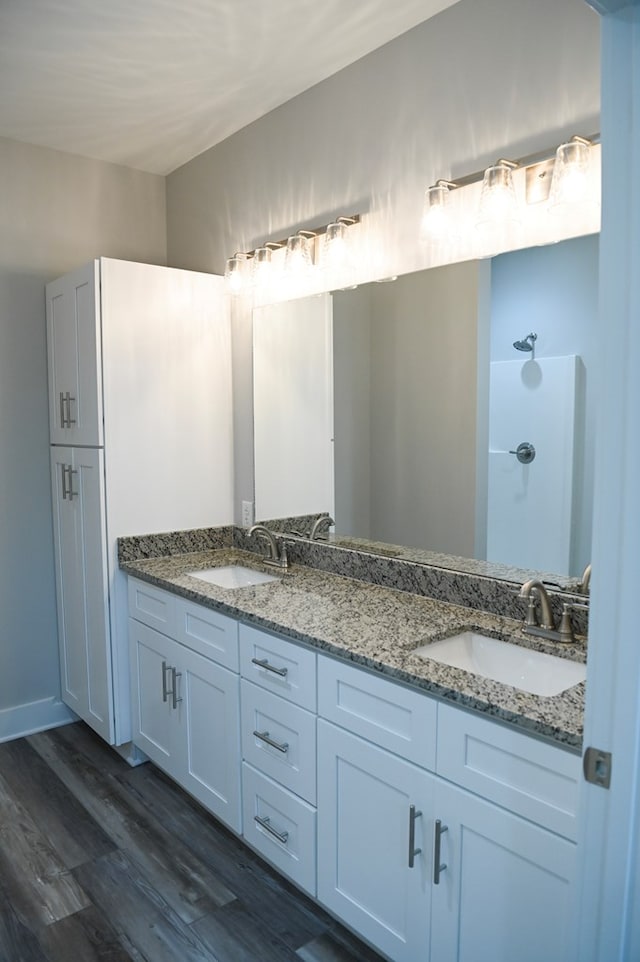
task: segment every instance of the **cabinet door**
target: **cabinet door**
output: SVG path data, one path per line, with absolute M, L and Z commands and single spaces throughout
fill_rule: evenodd
M 172 641 L 161 633 L 133 619 L 129 619 L 129 631 L 132 709 L 132 741 L 163 769 L 173 775 L 177 764 L 175 743 L 176 729 L 173 704 L 172 677 Z
M 433 777 L 410 763 L 320 719 L 318 723 L 318 854 L 318 899 L 346 923 L 395 962 L 413 962 L 428 958 L 432 847 Z M 413 859 L 409 855 L 412 820 L 414 829 Z
M 218 817 L 234 830 L 240 832 L 241 826 L 240 793 L 241 763 L 239 716 L 239 676 L 177 643 L 171 642 L 170 665 L 176 668 L 175 688 L 176 692 L 176 708 L 174 713 L 180 747 L 176 777 L 182 786 Z
M 441 819 L 448 829 L 441 837 L 441 863 L 447 867 L 441 870 L 439 884 L 433 884 L 431 959 L 467 962 L 489 959 L 493 962 L 564 962 L 568 957 L 568 923 L 575 869 L 575 844 L 461 789 L 439 780 L 436 789 L 435 817 Z
M 58 627 L 61 667 L 62 699 L 98 733 L 111 744 L 114 740 L 110 645 L 106 566 L 104 502 L 104 468 L 102 452 L 96 449 L 79 449 L 52 447 L 51 461 L 57 593 Z
M 101 352 L 98 265 L 96 261 L 46 286 L 46 299 L 50 427 L 50 441 L 55 444 L 77 444 L 99 446 L 103 444 L 102 405 Z

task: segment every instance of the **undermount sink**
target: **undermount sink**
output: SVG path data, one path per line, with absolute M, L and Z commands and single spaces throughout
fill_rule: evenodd
M 259 571 L 237 564 L 190 571 L 186 573 L 192 577 L 223 588 L 232 589 L 259 585 L 280 580 L 279 576 Z
M 445 639 L 427 644 L 417 649 L 415 653 L 422 658 L 429 659 L 479 675 L 529 693 L 542 696 L 555 696 L 586 679 L 586 665 L 483 635 L 477 632 L 468 630 Z

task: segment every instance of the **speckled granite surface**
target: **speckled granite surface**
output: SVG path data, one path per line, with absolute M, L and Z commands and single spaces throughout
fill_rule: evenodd
M 521 636 L 521 622 L 465 607 L 295 564 L 277 582 L 239 589 L 223 589 L 193 578 L 186 572 L 235 562 L 270 571 L 261 565 L 254 554 L 227 547 L 168 556 L 121 560 L 121 565 L 127 573 L 249 623 L 337 655 L 443 698 L 494 717 L 577 751 L 581 747 L 584 692 L 584 682 L 553 698 L 530 695 L 470 673 L 421 658 L 414 653 L 419 646 L 471 627 L 496 637 L 509 638 L 528 647 L 584 661 L 584 649 L 578 646 L 566 647 Z

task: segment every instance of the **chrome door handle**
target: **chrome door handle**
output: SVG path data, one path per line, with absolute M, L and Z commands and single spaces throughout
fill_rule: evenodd
M 262 817 L 255 814 L 254 821 L 256 822 L 266 831 L 280 842 L 286 845 L 288 838 L 288 832 L 286 831 L 281 833 L 274 829 L 270 824 L 270 817 Z
M 65 397 L 67 409 L 66 423 L 67 424 L 63 425 L 69 427 L 76 424 L 76 420 L 71 417 L 71 401 L 75 402 L 75 397 L 71 396 L 67 390 Z
M 166 676 L 166 671 L 171 670 L 164 659 L 162 662 L 162 686 L 163 702 L 167 702 L 169 692 L 167 687 Z
M 67 426 L 66 422 L 65 411 L 65 398 L 64 394 L 61 390 L 59 393 L 59 406 L 60 422 L 60 426 L 63 428 Z
M 67 467 L 69 483 L 68 484 L 67 495 L 69 500 L 71 501 L 78 496 L 78 492 L 73 490 L 73 477 L 77 475 L 78 471 L 73 469 L 71 465 L 68 465 Z
M 183 701 L 182 697 L 177 697 L 177 679 L 182 677 L 182 672 L 178 672 L 176 668 L 172 666 L 171 670 L 172 674 L 172 708 L 177 709 L 177 704 Z
M 415 825 L 416 819 L 422 816 L 422 811 L 416 811 L 415 805 L 410 805 L 409 812 L 409 842 L 408 865 L 409 868 L 413 868 L 415 863 L 414 861 L 416 856 L 422 853 L 422 848 L 415 848 Z
M 282 753 L 286 753 L 289 747 L 288 743 L 279 743 L 270 738 L 268 731 L 260 732 L 254 729 L 253 735 L 264 742 L 271 747 Z
M 447 868 L 446 863 L 441 863 L 441 838 L 444 833 L 448 831 L 448 826 L 442 824 L 441 819 L 435 819 L 435 825 L 434 848 L 434 866 L 433 883 L 437 886 L 440 882 L 440 873 Z
M 66 485 L 67 471 L 67 464 L 60 464 L 61 469 L 62 491 L 62 499 L 66 501 L 68 497 L 68 493 Z
M 282 677 L 286 677 L 288 673 L 287 667 L 281 668 L 271 665 L 267 659 L 263 659 L 251 658 L 252 663 L 266 670 L 276 674 Z

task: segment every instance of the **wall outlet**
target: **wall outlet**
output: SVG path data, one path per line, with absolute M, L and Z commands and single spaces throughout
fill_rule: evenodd
M 254 522 L 254 505 L 252 501 L 242 501 L 242 527 L 248 528 L 252 526 Z

